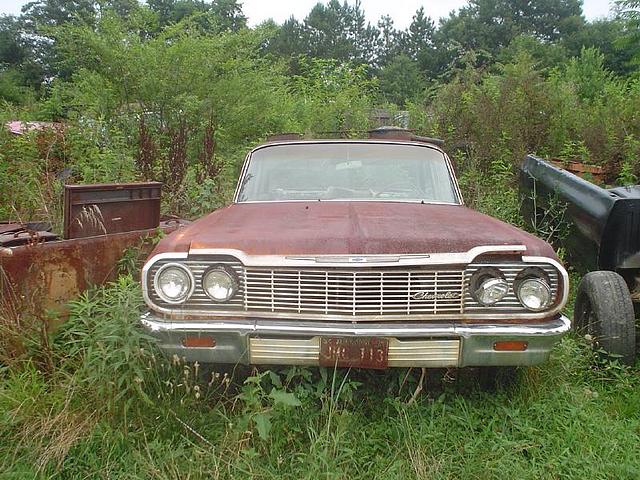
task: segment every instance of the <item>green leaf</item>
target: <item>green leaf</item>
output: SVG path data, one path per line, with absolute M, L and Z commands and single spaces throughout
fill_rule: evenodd
M 269 396 L 274 400 L 274 404 L 282 404 L 288 406 L 299 406 L 302 404 L 293 393 L 290 393 L 280 390 L 273 389 Z
M 264 413 L 257 413 L 253 418 L 254 422 L 255 422 L 258 433 L 261 439 L 266 440 L 268 437 L 272 425 L 268 415 Z
M 272 384 L 277 387 L 282 387 L 282 383 L 279 376 L 275 372 L 269 371 L 269 374 Z

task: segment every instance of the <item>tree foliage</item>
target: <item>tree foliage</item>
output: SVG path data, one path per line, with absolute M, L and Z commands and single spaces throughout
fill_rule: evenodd
M 8 142 L 3 149 L 22 161 L 10 164 L 0 158 L 4 215 L 16 211 L 30 218 L 47 213 L 35 213 L 34 197 L 51 203 L 63 180 L 57 176 L 62 170 L 70 181 L 161 180 L 166 184 L 165 208 L 171 212 L 195 216 L 225 203 L 247 148 L 274 132 L 342 132 L 345 136 L 371 127 L 370 111 L 380 108 L 410 110 L 411 126 L 424 134 L 445 137 L 466 170 L 506 179 L 525 151 L 607 165 L 613 175 L 640 176 L 640 142 L 638 70 L 638 4 L 636 0 L 621 1 L 613 18 L 585 22 L 579 0 L 475 0 L 436 23 L 420 7 L 406 30 L 397 29 L 389 15 L 372 24 L 366 20 L 362 3 L 333 0 L 317 4 L 301 22 L 292 17 L 279 26 L 272 20 L 250 29 L 238 0 L 33 0 L 18 17 L 0 16 L 0 96 L 4 118 L 59 120 L 68 125 L 64 140 L 38 136 Z M 25 194 L 10 196 L 10 185 L 23 181 Z M 50 152 L 56 152 L 56 162 L 50 162 Z

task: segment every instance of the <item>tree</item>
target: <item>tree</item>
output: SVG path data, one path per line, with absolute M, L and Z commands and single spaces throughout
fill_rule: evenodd
M 436 48 L 447 50 L 448 45 L 457 44 L 464 51 L 475 50 L 487 53 L 486 58 L 493 59 L 519 35 L 530 35 L 544 42 L 556 42 L 580 29 L 584 24 L 580 0 L 470 0 L 469 5 L 460 9 L 442 21 L 436 35 Z M 439 70 L 446 69 L 455 58 L 450 55 L 440 60 Z
M 376 63 L 378 66 L 382 66 L 386 65 L 399 54 L 399 42 L 401 33 L 396 30 L 394 26 L 393 19 L 388 15 L 384 15 L 378 22 L 378 27 L 379 33 L 377 43 Z
M 640 64 L 640 0 L 619 0 L 617 3 L 619 10 L 619 18 L 626 22 L 626 27 L 624 35 L 617 40 L 617 46 L 621 48 L 625 49 L 631 53 L 631 60 L 629 63 L 636 65 Z
M 236 0 L 214 0 L 211 5 L 210 10 L 219 20 L 220 22 L 221 31 L 232 31 L 237 32 L 242 28 L 246 28 L 247 24 L 247 19 L 242 10 L 242 5 Z
M 359 63 L 373 63 L 375 54 L 378 30 L 365 21 L 365 16 L 359 0 L 353 5 L 349 5 L 346 1 L 342 4 L 337 0 L 330 0 L 326 5 L 321 3 L 316 4 L 302 23 L 298 22 L 292 18 L 286 21 L 273 43 L 272 51 L 283 56 L 293 53 L 301 54 L 315 58 L 334 59 Z
M 47 27 L 56 27 L 71 22 L 77 22 L 91 24 L 95 21 L 96 13 L 96 2 L 93 0 L 35 0 L 27 3 L 22 9 L 22 16 L 21 18 L 25 25 L 26 30 L 35 34 L 43 34 Z
M 35 39 L 25 35 L 23 24 L 20 19 L 13 16 L 1 16 L 0 21 L 0 70 L 3 74 L 5 85 L 10 84 L 18 86 L 27 86 L 33 88 L 38 88 L 45 75 L 42 65 L 38 61 L 35 49 Z
M 543 71 L 548 71 L 553 68 L 561 65 L 565 63 L 569 57 L 569 53 L 563 44 L 542 41 L 534 36 L 523 34 L 513 39 L 511 43 L 498 54 L 497 61 L 502 64 L 518 63 L 523 55 L 528 55 L 532 60 L 536 69 Z
M 147 4 L 151 10 L 157 14 L 160 27 L 177 23 L 195 14 L 205 14 L 210 15 L 211 21 L 203 24 L 211 28 L 214 33 L 225 31 L 237 31 L 241 28 L 246 27 L 246 18 L 243 14 L 241 4 L 236 0 L 214 0 L 209 3 L 202 0 L 147 0 Z
M 397 56 L 388 64 L 382 69 L 379 75 L 380 85 L 380 89 L 387 100 L 397 105 L 403 106 L 407 100 L 411 100 L 424 89 L 425 85 L 422 75 L 415 61 L 403 54 Z
M 100 10 L 104 10 L 109 9 L 115 11 L 120 17 L 125 18 L 131 15 L 135 11 L 139 9 L 140 7 L 138 0 L 97 0 Z
M 420 7 L 416 12 L 407 30 L 401 37 L 401 48 L 404 54 L 417 61 L 420 54 L 433 47 L 433 37 L 435 30 L 435 25 L 431 18 L 425 15 L 424 11 L 424 7 Z
M 579 56 L 584 48 L 595 48 L 604 54 L 604 64 L 607 69 L 620 75 L 629 75 L 636 67 L 632 63 L 634 52 L 638 47 L 640 40 L 626 42 L 626 35 L 632 32 L 624 18 L 618 18 L 596 20 L 585 24 L 583 28 L 564 38 L 561 43 L 567 50 L 570 56 L 575 57 Z
M 30 53 L 21 38 L 21 27 L 15 16 L 0 16 L 0 68 L 4 69 L 21 65 L 28 57 Z

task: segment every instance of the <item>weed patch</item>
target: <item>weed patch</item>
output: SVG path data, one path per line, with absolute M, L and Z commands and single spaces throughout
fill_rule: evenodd
M 126 276 L 109 286 L 88 292 L 71 305 L 71 318 L 53 338 L 54 370 L 45 372 L 25 360 L 4 368 L 0 390 L 0 468 L 6 478 L 76 478 L 107 477 L 130 478 L 497 478 L 563 478 L 635 478 L 639 475 L 640 385 L 636 370 L 613 363 L 596 364 L 586 341 L 568 336 L 558 345 L 549 364 L 518 370 L 517 381 L 490 391 L 477 386 L 475 370 L 431 371 L 414 403 L 410 402 L 420 376 L 419 369 L 376 372 L 354 370 L 289 367 L 270 369 L 229 368 L 226 372 L 161 356 L 153 343 L 137 326 L 140 298 L 139 285 Z

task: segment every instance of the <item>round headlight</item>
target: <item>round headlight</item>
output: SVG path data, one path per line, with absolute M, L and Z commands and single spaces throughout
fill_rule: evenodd
M 236 293 L 238 289 L 238 285 L 234 275 L 223 267 L 214 267 L 205 274 L 202 281 L 203 287 L 208 296 L 213 300 L 217 302 L 225 302 L 231 299 Z
M 534 311 L 544 310 L 551 303 L 551 290 L 546 281 L 540 278 L 526 278 L 518 283 L 516 291 L 519 300 L 525 308 Z
M 503 299 L 508 292 L 509 288 L 507 281 L 504 278 L 488 277 L 479 282 L 479 285 L 473 293 L 474 298 L 483 305 L 487 306 L 492 305 Z
M 164 301 L 171 304 L 179 304 L 184 302 L 191 294 L 194 288 L 194 284 L 191 273 L 183 266 L 179 264 L 167 264 L 160 268 L 156 274 L 154 280 L 154 288 L 159 297 Z

